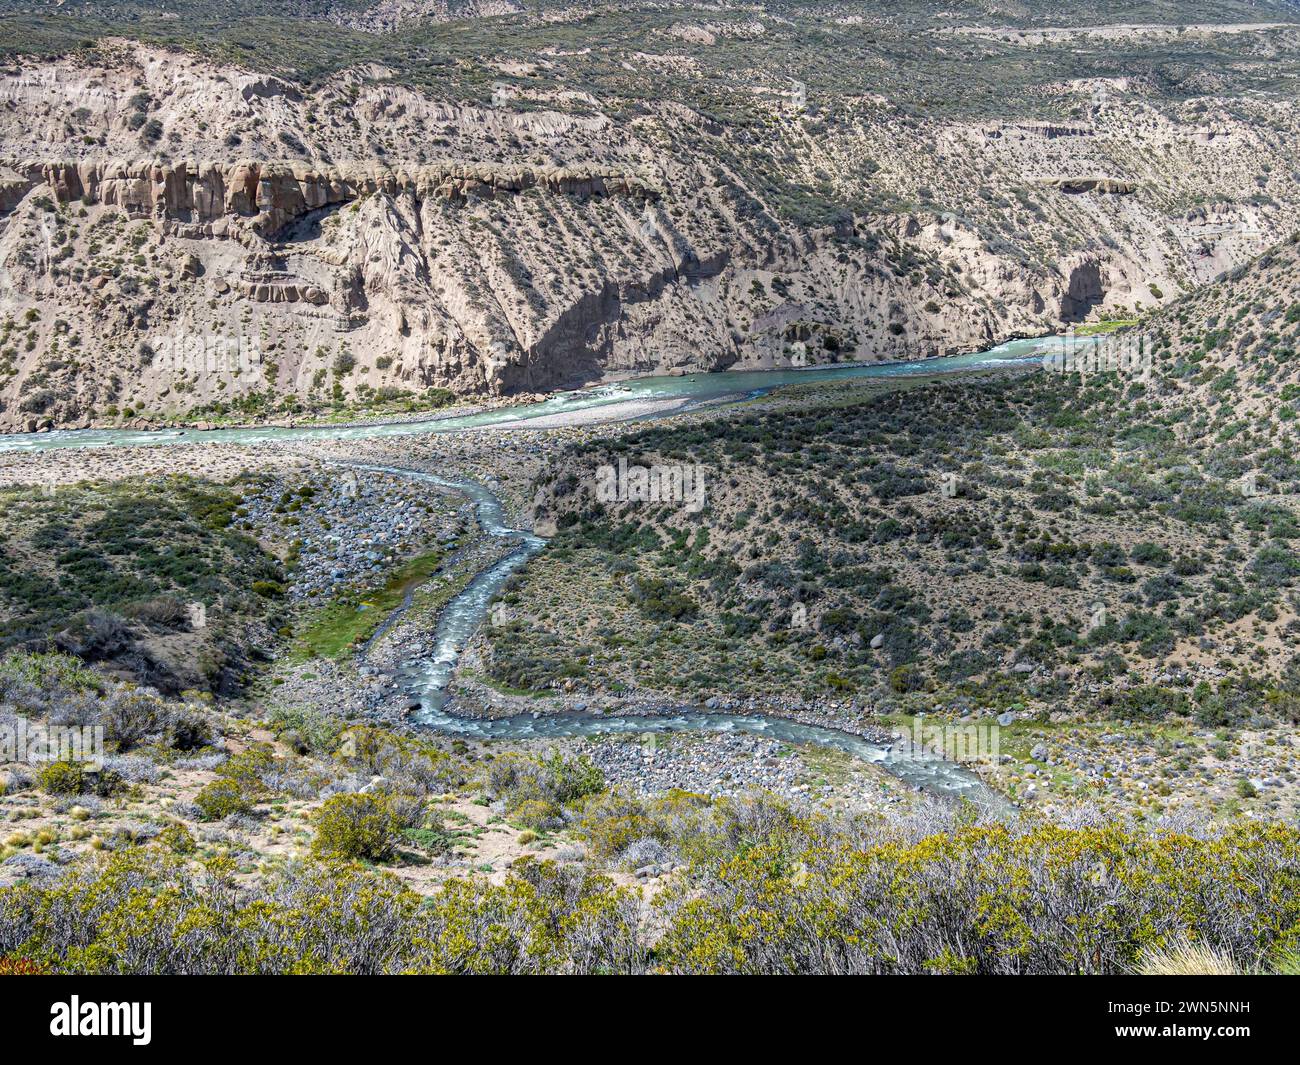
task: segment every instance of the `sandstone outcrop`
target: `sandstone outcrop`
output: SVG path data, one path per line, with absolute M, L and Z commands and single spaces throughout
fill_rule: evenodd
M 212 235 L 231 220 L 241 220 L 262 236 L 275 237 L 290 223 L 310 212 L 354 201 L 382 190 L 391 195 L 404 191 L 456 201 L 516 195 L 534 188 L 569 197 L 622 196 L 643 200 L 659 199 L 658 189 L 637 175 L 602 168 L 514 167 L 453 163 L 404 169 L 369 167 L 319 169 L 290 162 L 157 162 L 106 160 L 15 162 L 12 168 L 24 177 L 0 183 L 0 209 L 10 209 L 33 183 L 46 184 L 60 203 L 79 201 L 119 207 L 133 218 L 149 218 L 209 229 L 176 230 L 187 235 Z
M 1095 193 L 1109 195 L 1131 195 L 1137 192 L 1139 187 L 1136 182 L 1108 178 L 1092 177 L 1081 177 L 1079 178 L 1058 178 L 1044 182 L 1048 186 L 1069 194 Z
M 396 82 L 373 63 L 309 86 L 175 52 L 124 44 L 93 55 L 0 69 L 0 234 L 0 427 L 181 415 L 418 394 L 429 387 L 490 396 L 574 387 L 615 376 L 928 356 L 987 348 L 1009 337 L 1047 333 L 1101 312 L 1138 314 L 1244 261 L 1300 224 L 1287 147 L 1300 132 L 1300 109 L 1246 99 L 1157 112 L 1138 99 L 1095 105 L 1097 94 L 1130 92 L 1112 79 L 1064 83 L 1053 90 L 1078 101 L 1079 120 L 993 122 L 908 114 L 879 94 L 839 99 L 833 121 L 791 112 L 783 95 L 766 127 L 736 125 L 677 100 L 642 100 L 632 113 L 606 114 L 597 98 L 577 88 L 513 104 L 528 64 L 511 66 L 516 85 L 490 105 L 442 98 Z M 204 358 L 181 363 L 148 355 L 178 335 Z M 163 132 L 145 148 L 138 128 L 144 108 Z M 209 351 L 259 355 L 234 366 Z

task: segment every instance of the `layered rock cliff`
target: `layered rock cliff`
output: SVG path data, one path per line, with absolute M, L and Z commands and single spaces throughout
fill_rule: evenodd
M 622 375 L 908 357 L 981 349 L 1012 336 L 1045 333 L 1101 313 L 1129 314 L 1165 301 L 1246 258 L 1296 225 L 1298 200 L 1280 169 L 1295 111 L 1275 109 L 1268 129 L 1203 104 L 1187 120 L 1136 101 L 1111 101 L 1082 124 L 918 122 L 883 100 L 848 100 L 834 129 L 779 108 L 762 149 L 788 158 L 780 187 L 749 163 L 754 137 L 666 100 L 618 123 L 582 101 L 577 112 L 502 99 L 489 106 L 449 103 L 387 81 L 383 71 L 345 72 L 310 90 L 265 75 L 215 66 L 203 59 L 126 44 L 95 56 L 26 64 L 0 74 L 0 138 L 12 155 L 0 162 L 0 427 L 16 429 L 314 407 L 445 388 L 464 395 L 505 395 L 570 387 Z M 815 219 L 821 202 L 856 204 Z M 1141 150 L 1118 132 L 1145 129 Z

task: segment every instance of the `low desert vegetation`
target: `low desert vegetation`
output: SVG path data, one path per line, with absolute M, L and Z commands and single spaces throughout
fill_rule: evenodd
M 192 863 L 159 843 L 128 847 L 73 869 L 53 885 L 21 884 L 0 893 L 0 958 L 23 959 L 47 972 L 268 973 L 1099 973 L 1231 970 L 1285 964 L 1296 946 L 1300 835 L 1287 826 L 1241 826 L 1222 833 L 1172 829 L 1154 833 L 1103 823 L 1073 827 L 903 821 L 892 824 L 831 823 L 768 799 L 715 803 L 684 795 L 646 805 L 609 795 L 585 815 L 583 833 L 616 849 L 623 838 L 656 839 L 689 860 L 688 870 L 656 899 L 650 919 L 638 894 L 588 866 L 519 859 L 502 884 L 453 878 L 436 897 L 423 899 L 387 874 L 356 863 L 303 857 L 256 885 L 239 882 L 228 858 Z M 382 802 L 352 795 L 328 802 L 320 826 L 324 850 L 374 859 L 387 852 L 390 823 Z M 145 911 L 136 906 L 142 896 L 159 900 Z
M 515 688 L 583 690 L 632 685 L 698 697 L 805 692 L 899 704 L 967 701 L 980 706 L 1058 709 L 1086 683 L 1091 712 L 1114 719 L 1188 717 L 1213 725 L 1242 724 L 1266 706 L 1277 719 L 1300 720 L 1299 666 L 1280 637 L 1298 622 L 1297 522 L 1289 507 L 1271 497 L 1300 487 L 1300 466 L 1268 436 L 1246 435 L 1225 444 L 1180 438 L 1176 407 L 1136 417 L 1118 375 L 1086 380 L 1039 374 L 1010 381 L 944 383 L 887 393 L 831 394 L 768 412 L 604 436 L 570 449 L 544 479 L 560 532 L 502 595 L 516 621 L 489 634 L 492 675 Z M 602 503 L 593 494 L 594 470 L 619 457 L 644 465 L 698 464 L 707 472 L 709 509 L 697 514 L 673 503 Z M 1241 666 L 1202 688 L 1192 667 L 1231 648 Z M 1268 479 L 1269 494 L 1243 494 L 1239 482 L 1252 469 Z
M 15 764 L 3 768 L 5 806 L 18 829 L 5 839 L 0 869 L 26 872 L 0 890 L 0 960 L 49 972 L 267 973 L 310 972 L 1108 973 L 1154 971 L 1224 959 L 1240 970 L 1284 971 L 1300 948 L 1300 832 L 1285 824 L 1184 819 L 1146 825 L 1080 809 L 1069 825 L 1027 811 L 1008 822 L 942 802 L 882 815 L 822 811 L 769 796 L 721 799 L 680 791 L 640 797 L 609 785 L 592 761 L 558 751 L 479 752 L 373 726 L 309 720 L 300 712 L 277 715 L 256 733 L 209 702 L 174 703 L 98 676 L 65 656 L 10 656 L 0 662 L 5 712 L 38 724 L 80 706 L 99 710 L 110 737 L 103 771 L 65 760 L 29 773 Z M 454 858 L 461 848 L 459 804 L 483 805 L 515 834 L 515 851 L 496 881 L 452 863 L 432 892 L 402 878 Z M 628 882 L 629 871 L 650 864 L 671 871 L 650 894 Z M 188 798 L 161 800 L 168 775 L 184 771 Z
M 232 524 L 240 497 L 233 486 L 177 475 L 160 479 L 130 478 L 105 484 L 3 489 L 4 546 L 0 551 L 0 647 L 63 651 L 87 662 L 108 664 L 136 675 L 142 682 L 173 694 L 190 687 L 233 693 L 247 683 L 260 645 L 276 627 L 284 575 L 278 561 Z

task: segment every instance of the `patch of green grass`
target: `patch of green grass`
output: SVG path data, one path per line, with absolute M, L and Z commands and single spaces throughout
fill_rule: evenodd
M 1086 323 L 1076 326 L 1074 332 L 1076 336 L 1090 336 L 1107 334 L 1115 332 L 1122 328 L 1138 325 L 1138 319 L 1116 319 L 1090 323 Z
M 521 687 L 516 687 L 476 671 L 467 670 L 462 674 L 465 678 L 477 680 L 498 693 L 513 696 L 533 698 L 545 697 L 554 694 L 550 691 Z
M 395 570 L 384 585 L 365 593 L 343 596 L 313 613 L 295 638 L 293 656 L 299 661 L 315 658 L 337 658 L 353 650 L 366 640 L 399 605 L 411 588 L 427 580 L 438 568 L 444 557 L 444 552 L 434 551 L 408 560 Z

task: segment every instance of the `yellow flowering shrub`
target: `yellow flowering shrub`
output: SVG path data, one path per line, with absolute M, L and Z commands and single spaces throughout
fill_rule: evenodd
M 315 830 L 311 851 L 318 856 L 348 860 L 359 859 L 382 861 L 392 857 L 400 826 L 391 806 L 385 797 L 369 794 L 343 794 L 328 798 L 312 818 Z
M 592 852 L 616 855 L 637 840 L 655 839 L 691 864 L 671 877 L 648 914 L 636 888 L 621 888 L 584 864 L 520 859 L 500 885 L 482 878 L 453 880 L 423 899 L 386 872 L 330 859 L 295 862 L 249 883 L 229 856 L 197 863 L 157 846 L 130 846 L 75 864 L 55 882 L 24 881 L 0 891 L 0 958 L 22 958 L 49 972 L 100 973 L 930 973 L 959 974 L 1116 973 L 1174 944 L 1202 945 L 1247 967 L 1289 967 L 1300 954 L 1300 829 L 1284 824 L 1250 824 L 1192 833 L 1101 823 L 1069 828 L 1027 820 L 1015 825 L 916 816 L 845 818 L 796 811 L 771 797 L 719 802 L 681 793 L 646 800 L 611 794 L 586 798 L 580 823 Z M 318 846 L 321 854 L 357 853 L 352 836 L 389 840 L 382 797 L 352 795 L 329 800 L 331 812 L 345 810 L 343 846 Z
M 501 885 L 455 879 L 435 898 L 424 901 L 389 874 L 351 864 L 311 861 L 292 865 L 259 886 L 239 886 L 230 863 L 214 860 L 200 870 L 157 848 L 125 848 L 96 863 L 82 866 L 49 887 L 26 882 L 0 892 L 0 957 L 22 958 L 48 972 L 101 974 L 146 973 L 168 974 L 583 973 L 645 971 L 648 955 L 639 930 L 636 896 L 585 869 L 523 861 Z
M 668 893 L 664 902 L 672 918 L 659 948 L 660 967 L 670 972 L 1047 973 L 1107 973 L 1127 970 L 1146 947 L 1159 946 L 1181 934 L 1214 943 L 1238 957 L 1258 959 L 1300 943 L 1300 832 L 1288 826 L 1249 824 L 1210 838 L 1108 826 L 1068 829 L 1047 824 L 1016 832 L 1004 825 L 971 826 L 913 841 L 887 840 L 863 847 L 832 833 L 804 834 L 802 851 L 780 836 L 732 853 L 709 867 L 701 881 Z

